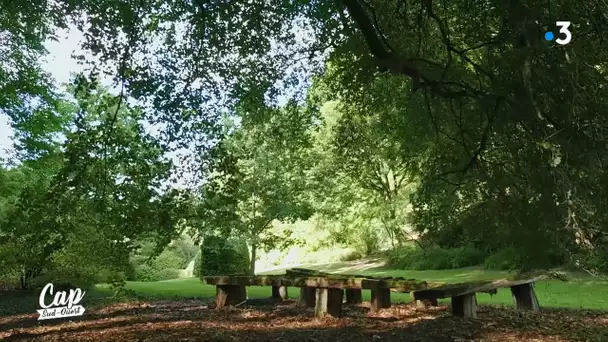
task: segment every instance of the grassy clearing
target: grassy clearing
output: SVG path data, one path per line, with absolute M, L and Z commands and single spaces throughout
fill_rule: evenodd
M 581 275 L 573 275 L 571 281 L 565 282 L 554 280 L 536 282 L 537 295 L 542 306 L 581 309 L 608 309 L 608 281 Z M 387 276 L 413 278 L 422 280 L 455 283 L 460 282 L 501 278 L 508 276 L 508 272 L 500 271 L 490 271 L 477 268 L 469 268 L 449 270 L 414 271 L 396 270 L 380 267 L 373 263 L 362 264 L 355 263 L 338 263 L 323 265 L 311 265 L 306 267 L 330 272 L 343 273 L 354 273 L 373 276 Z M 199 280 L 195 278 L 174 280 L 157 282 L 128 282 L 126 287 L 144 298 L 189 298 L 210 299 L 215 296 L 215 286 L 205 285 Z M 509 288 L 499 290 L 496 295 L 478 294 L 478 302 L 482 304 L 493 304 L 514 305 Z M 271 296 L 271 287 L 261 287 L 253 286 L 248 288 L 248 297 L 253 298 L 262 298 Z M 409 294 L 392 293 L 391 297 L 394 302 L 408 302 L 412 299 Z M 290 288 L 290 297 L 297 297 L 299 293 L 297 288 Z M 364 300 L 370 300 L 370 291 L 363 291 Z M 102 291 L 107 291 L 107 286 L 101 285 L 97 288 Z M 282 273 L 280 269 L 266 274 Z

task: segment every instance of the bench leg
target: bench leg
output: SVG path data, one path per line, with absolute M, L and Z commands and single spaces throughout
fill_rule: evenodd
M 371 312 L 375 312 L 383 308 L 391 308 L 390 289 L 383 289 L 379 288 L 377 289 L 371 289 Z
M 343 289 L 323 288 L 316 288 L 316 294 L 315 317 L 320 318 L 324 317 L 327 315 L 334 317 L 341 317 L 343 294 Z
M 279 286 L 272 286 L 272 298 L 275 299 L 280 298 L 279 290 Z
M 309 307 L 315 307 L 315 297 L 316 293 L 315 288 L 307 287 L 301 287 L 300 290 L 300 299 L 299 304 L 300 306 Z
M 362 290 L 360 289 L 346 289 L 345 291 L 346 303 L 349 304 L 358 304 L 362 303 Z
M 535 311 L 539 311 L 540 309 L 538 301 L 536 296 L 534 286 L 534 282 L 529 284 L 524 284 L 510 287 L 516 307 L 520 310 Z
M 235 305 L 245 301 L 247 297 L 246 292 L 246 286 L 242 285 L 216 285 L 216 308 L 222 308 L 228 305 Z
M 438 302 L 437 298 L 432 298 L 434 299 L 430 299 L 416 300 L 416 307 L 419 309 L 425 309 L 432 306 L 438 306 Z
M 284 300 L 288 299 L 288 294 L 287 287 L 285 286 L 272 286 L 272 298 L 276 298 L 276 299 L 280 298 L 280 299 Z
M 459 296 L 455 296 L 451 298 L 452 308 L 452 314 L 455 316 L 471 318 L 477 318 L 476 312 L 477 304 L 475 292 L 471 294 L 468 294 Z

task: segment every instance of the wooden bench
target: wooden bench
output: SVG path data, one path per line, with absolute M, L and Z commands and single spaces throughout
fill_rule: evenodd
M 246 286 L 270 286 L 279 288 L 279 297 L 281 287 L 285 287 L 285 295 L 287 294 L 286 287 L 300 287 L 300 303 L 308 307 L 315 307 L 315 317 L 321 317 L 327 315 L 339 317 L 342 311 L 343 297 L 346 291 L 347 301 L 360 302 L 362 289 L 371 289 L 371 308 L 373 312 L 383 308 L 387 308 L 391 306 L 390 295 L 391 288 L 406 292 L 427 288 L 427 283 L 423 281 L 399 279 L 368 279 L 337 275 L 325 276 L 295 276 L 276 275 L 272 276 L 225 276 L 203 277 L 204 283 L 216 286 L 216 308 L 221 308 L 227 305 L 236 305 L 246 300 Z
M 517 308 L 521 310 L 539 311 L 540 309 L 534 288 L 534 283 L 539 280 L 547 278 L 543 276 L 526 279 L 506 279 L 490 281 L 471 282 L 467 283 L 442 285 L 436 284 L 430 284 L 428 289 L 413 291 L 412 295 L 415 300 L 420 301 L 429 300 L 436 305 L 437 299 L 451 297 L 451 313 L 456 316 L 474 318 L 478 315 L 476 310 L 477 306 L 476 293 L 479 292 L 496 294 L 498 288 L 510 288 Z
M 431 305 L 437 305 L 437 299 L 450 297 L 452 302 L 452 313 L 457 316 L 476 318 L 476 292 L 497 293 L 497 288 L 510 287 L 517 309 L 539 311 L 539 306 L 534 289 L 534 282 L 547 277 L 541 276 L 525 279 L 507 279 L 456 284 L 430 283 L 413 279 L 395 278 L 378 278 L 355 275 L 339 275 L 310 270 L 292 269 L 284 275 L 254 276 L 220 276 L 203 278 L 204 283 L 216 286 L 216 307 L 221 308 L 227 305 L 235 305 L 246 301 L 246 286 L 272 286 L 274 298 L 288 299 L 287 287 L 300 287 L 300 305 L 315 308 L 315 316 L 320 317 L 327 315 L 337 317 L 341 316 L 343 303 L 358 304 L 362 302 L 362 289 L 371 289 L 371 310 L 374 311 L 391 306 L 390 292 L 411 293 L 418 305 L 429 301 Z
M 354 274 L 333 274 L 316 270 L 300 268 L 294 268 L 286 270 L 286 276 L 326 276 L 356 278 L 371 280 L 397 281 L 406 280 L 414 282 L 417 279 L 406 279 L 402 277 L 395 278 L 391 277 L 377 277 Z M 363 288 L 370 289 L 372 293 L 372 310 L 375 311 L 381 308 L 390 307 L 390 293 L 378 288 L 374 283 L 367 283 Z M 343 303 L 355 305 L 362 303 L 362 289 L 353 288 L 343 289 Z M 307 306 L 315 306 L 315 288 L 302 287 L 300 290 L 300 304 Z M 285 299 L 281 296 L 275 296 L 274 294 L 280 291 L 287 293 L 286 289 L 284 290 L 273 287 L 273 297 Z M 397 288 L 391 288 L 390 291 L 402 292 Z M 376 293 L 383 293 L 377 296 Z M 410 289 L 409 282 L 407 288 Z

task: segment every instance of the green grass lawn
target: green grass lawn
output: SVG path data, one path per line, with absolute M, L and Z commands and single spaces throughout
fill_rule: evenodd
M 608 310 L 608 281 L 580 275 L 567 282 L 555 280 L 540 281 L 536 283 L 537 295 L 541 306 L 550 307 L 597 309 Z M 313 268 L 329 272 L 354 273 L 373 276 L 386 276 L 412 278 L 421 280 L 454 283 L 469 281 L 502 278 L 510 275 L 506 272 L 485 270 L 478 268 L 469 268 L 449 270 L 414 271 L 402 270 L 394 270 L 381 267 L 367 268 L 338 263 L 326 265 L 306 266 L 308 268 Z M 127 282 L 127 288 L 144 297 L 153 298 L 200 298 L 210 299 L 215 296 L 215 287 L 211 285 L 204 285 L 198 278 L 189 278 L 158 282 Z M 482 294 L 477 294 L 478 302 L 482 304 L 498 304 L 513 305 L 510 289 L 500 289 L 496 295 Z M 248 288 L 248 297 L 253 298 L 262 298 L 271 296 L 271 287 L 252 286 Z M 411 302 L 410 294 L 391 293 L 392 302 Z M 290 288 L 290 297 L 294 298 L 299 295 L 298 288 Z M 370 300 L 370 291 L 363 291 L 364 300 Z M 98 290 L 107 291 L 107 285 L 99 285 Z M 279 271 L 270 272 L 270 274 L 282 273 Z

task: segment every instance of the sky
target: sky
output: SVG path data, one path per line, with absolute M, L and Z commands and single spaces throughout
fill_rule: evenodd
M 6 155 L 7 150 L 9 149 L 12 144 L 11 138 L 13 133 L 9 125 L 7 116 L 3 114 L 0 114 L 0 158 Z

